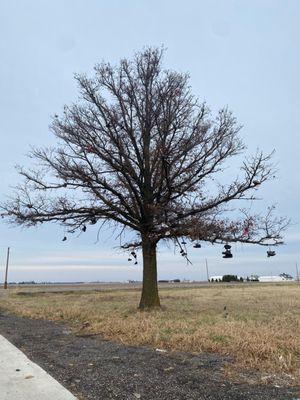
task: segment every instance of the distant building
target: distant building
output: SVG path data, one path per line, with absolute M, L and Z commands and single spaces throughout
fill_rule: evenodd
M 222 276 L 211 276 L 209 280 L 211 282 L 221 282 L 223 278 L 223 274 Z
M 259 282 L 283 282 L 294 281 L 294 279 L 291 275 L 284 273 L 281 274 L 272 276 L 261 276 L 258 278 Z

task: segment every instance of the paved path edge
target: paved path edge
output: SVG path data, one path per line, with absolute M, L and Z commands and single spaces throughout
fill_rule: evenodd
M 0 396 L 1 400 L 42 400 L 76 400 L 76 397 L 72 394 L 57 381 L 38 365 L 33 362 L 20 350 L 11 343 L 4 337 L 0 335 Z

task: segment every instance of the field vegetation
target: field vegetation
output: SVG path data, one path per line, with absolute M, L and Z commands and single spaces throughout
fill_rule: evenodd
M 37 292 L 27 289 L 11 289 L 8 296 L 0 298 L 1 308 L 13 313 L 31 318 L 46 319 L 65 322 L 71 326 L 78 335 L 98 334 L 105 339 L 116 341 L 129 345 L 143 345 L 171 351 L 180 351 L 196 353 L 203 352 L 215 352 L 232 357 L 233 363 L 227 372 L 251 369 L 263 380 L 274 376 L 294 384 L 299 383 L 300 373 L 300 286 L 296 284 L 243 284 L 215 284 L 193 288 L 164 288 L 160 291 L 163 307 L 161 311 L 142 312 L 137 309 L 140 292 L 135 289 L 114 289 L 103 291 L 89 291 Z

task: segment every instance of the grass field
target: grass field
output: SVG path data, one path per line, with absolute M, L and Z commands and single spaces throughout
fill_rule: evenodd
M 0 307 L 16 314 L 32 318 L 62 320 L 69 324 L 80 334 L 97 333 L 108 339 L 132 345 L 146 345 L 162 349 L 192 352 L 216 352 L 234 357 L 234 368 L 249 368 L 258 372 L 261 377 L 271 373 L 284 378 L 292 383 L 299 383 L 300 375 L 300 286 L 296 284 L 243 284 L 231 285 L 215 284 L 194 288 L 164 288 L 160 290 L 161 301 L 164 307 L 161 311 L 139 312 L 137 306 L 140 294 L 138 290 L 128 290 L 117 289 L 101 291 L 67 291 L 59 293 L 36 292 L 22 289 L 11 289 L 9 295 L 0 299 Z

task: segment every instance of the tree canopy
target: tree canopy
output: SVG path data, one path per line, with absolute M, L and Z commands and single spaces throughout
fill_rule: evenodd
M 156 245 L 161 240 L 174 240 L 181 249 L 180 238 L 217 243 L 239 242 L 265 245 L 282 243 L 282 233 L 288 222 L 285 218 L 275 217 L 272 206 L 263 213 L 253 214 L 241 202 L 255 200 L 258 188 L 275 175 L 271 160 L 272 153 L 266 155 L 259 151 L 251 157 L 245 157 L 236 176 L 225 183 L 224 169 L 232 157 L 245 153 L 245 146 L 240 137 L 240 126 L 231 112 L 225 107 L 214 117 L 206 104 L 201 102 L 192 94 L 188 75 L 162 68 L 163 49 L 148 48 L 136 54 L 132 60 L 122 59 L 117 67 L 105 62 L 95 66 L 94 76 L 76 75 L 80 96 L 77 103 L 65 107 L 62 115 L 53 117 L 51 129 L 57 139 L 57 146 L 50 148 L 34 148 L 29 156 L 38 164 L 30 170 L 19 169 L 25 181 L 17 189 L 12 199 L 3 205 L 3 213 L 11 222 L 26 226 L 47 222 L 55 222 L 67 227 L 70 231 L 85 230 L 88 225 L 109 221 L 136 233 L 136 239 L 129 243 L 123 243 L 123 247 L 131 249 L 142 247 L 144 264 L 144 286 L 151 287 L 157 281 L 156 266 Z M 142 308 L 159 304 L 158 295 L 155 301 L 146 295 Z M 145 270 L 153 271 L 151 279 Z

